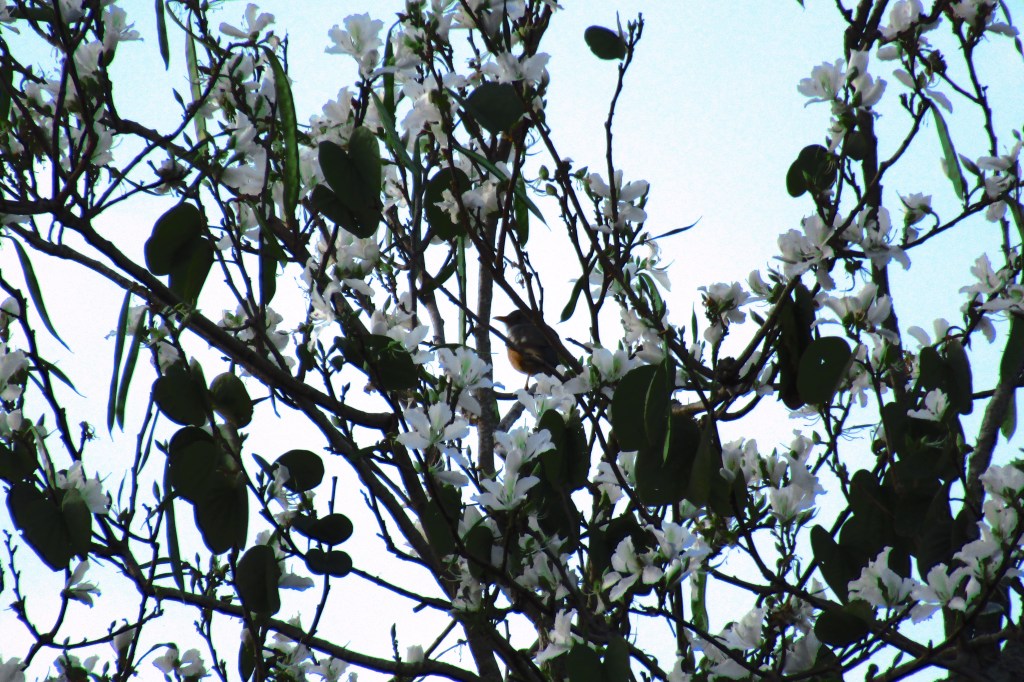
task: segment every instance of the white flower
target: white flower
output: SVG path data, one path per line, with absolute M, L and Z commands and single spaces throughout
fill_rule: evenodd
M 546 66 L 550 58 L 549 54 L 539 53 L 521 60 L 511 53 L 497 54 L 494 60 L 483 65 L 481 71 L 500 83 L 509 83 L 524 80 L 535 84 L 541 82 L 546 73 Z
M 539 665 L 549 660 L 557 657 L 569 651 L 576 639 L 571 632 L 571 623 L 578 613 L 574 610 L 560 611 L 555 616 L 554 628 L 548 632 L 548 643 L 546 647 L 537 653 L 534 660 Z
M 619 380 L 637 364 L 636 360 L 629 357 L 628 351 L 620 349 L 613 352 L 605 348 L 598 347 L 593 350 L 591 358 L 591 364 L 597 371 L 601 379 L 607 383 L 613 383 Z
M 606 589 L 611 588 L 609 595 L 609 601 L 618 601 L 640 578 L 644 584 L 653 584 L 659 581 L 664 574 L 662 569 L 655 564 L 656 554 L 652 550 L 638 555 L 635 550 L 631 536 L 627 536 L 618 545 L 611 559 L 612 570 L 605 576 L 602 587 Z
M 426 412 L 419 405 L 406 411 L 405 419 L 411 430 L 398 436 L 398 440 L 408 447 L 423 450 L 440 443 L 465 438 L 469 433 L 469 425 L 467 421 L 454 415 L 450 407 L 443 403 L 438 403 L 428 407 Z
M 894 259 L 902 265 L 905 270 L 909 268 L 911 262 L 903 249 L 892 244 L 891 223 L 888 210 L 882 207 L 874 214 L 871 209 L 864 209 L 858 214 L 856 224 L 851 226 L 843 233 L 843 237 L 860 245 L 864 252 L 871 260 L 874 267 L 882 269 L 887 267 L 890 261 Z
M 21 382 L 23 372 L 27 372 L 30 366 L 27 355 L 23 351 L 19 350 L 3 353 L 3 349 L 0 345 L 0 400 L 15 401 L 21 396 L 23 389 Z
M 904 578 L 888 567 L 889 558 L 892 548 L 887 546 L 866 568 L 862 569 L 861 576 L 848 584 L 850 599 L 862 599 L 874 606 L 894 607 L 903 603 L 910 595 L 917 582 L 909 578 Z
M 340 682 L 341 678 L 348 666 L 346 662 L 331 657 L 322 659 L 320 663 L 309 667 L 307 672 L 322 676 L 326 682 Z
M 513 461 L 520 464 L 515 465 L 517 470 L 522 463 L 528 462 L 538 455 L 553 449 L 550 432 L 546 429 L 535 432 L 531 429 L 526 427 L 519 427 L 509 432 L 495 431 L 495 440 L 498 451 L 504 454 L 506 461 Z
M 110 502 L 108 497 L 103 491 L 101 482 L 97 474 L 91 479 L 86 479 L 81 462 L 74 462 L 66 472 L 57 472 L 57 487 L 64 490 L 77 489 L 81 495 L 91 513 L 96 514 L 104 514 L 108 511 Z
M 924 399 L 924 406 L 922 409 L 910 410 L 907 412 L 908 416 L 924 420 L 933 421 L 940 421 L 949 404 L 948 398 L 941 389 L 937 388 L 928 392 Z
M 813 68 L 810 77 L 802 79 L 798 86 L 798 92 L 810 98 L 809 103 L 831 101 L 836 99 L 839 89 L 845 81 L 844 60 L 840 59 L 833 63 L 825 62 Z
M 359 65 L 360 75 L 365 77 L 371 74 L 379 59 L 379 53 L 378 49 L 383 43 L 379 36 L 384 24 L 381 20 L 371 20 L 369 14 L 352 15 L 344 19 L 345 30 L 340 29 L 338 25 L 333 26 L 328 33 L 334 45 L 325 49 L 328 54 L 347 54 L 353 57 Z
M 889 11 L 889 23 L 881 29 L 885 39 L 890 40 L 912 27 L 917 23 L 923 10 L 920 0 L 898 0 Z
M 847 76 L 851 81 L 856 97 L 855 102 L 860 109 L 869 109 L 880 100 L 887 83 L 881 79 L 875 81 L 867 71 L 869 56 L 868 51 L 855 51 L 851 53 L 849 69 Z
M 906 209 L 904 223 L 906 227 L 915 224 L 924 218 L 928 214 L 932 213 L 931 204 L 932 196 L 920 193 L 913 193 L 906 196 L 900 195 L 900 198 Z
M 885 295 L 876 298 L 877 286 L 872 283 L 868 283 L 856 296 L 838 298 L 829 296 L 824 297 L 824 305 L 833 311 L 840 319 L 843 325 L 858 328 L 870 330 L 882 325 L 889 316 L 891 311 L 891 298 Z
M 108 52 L 114 49 L 119 42 L 141 40 L 140 32 L 133 30 L 134 24 L 127 24 L 126 13 L 122 8 L 112 5 L 106 9 L 103 15 L 104 31 L 103 44 L 104 50 Z
M 90 566 L 88 559 L 80 562 L 67 580 L 62 594 L 70 599 L 78 601 L 89 606 L 93 606 L 93 595 L 100 595 L 100 591 L 97 586 L 90 582 L 84 582 L 84 578 Z
M 1016 466 L 1011 465 L 1005 466 L 991 465 L 986 472 L 981 475 L 980 479 L 984 485 L 986 491 L 1007 501 L 1017 500 L 1024 491 L 1024 472 Z
M 0 656 L 0 682 L 25 682 L 26 678 L 22 668 L 21 658 L 11 658 L 4 661 L 2 656 Z
M 833 233 L 833 229 L 825 225 L 816 214 L 803 219 L 801 225 L 803 229 L 803 233 L 796 230 L 790 230 L 778 238 L 778 244 L 781 255 L 776 257 L 785 264 L 783 270 L 786 277 L 791 278 L 797 277 L 821 261 L 832 258 L 834 254 L 832 247 L 827 244 Z
M 223 33 L 232 37 L 249 40 L 257 38 L 264 28 L 275 22 L 274 15 L 267 13 L 256 14 L 259 10 L 258 6 L 249 2 L 244 15 L 244 29 L 240 29 L 226 23 L 220 23 L 219 30 Z
M 527 491 L 540 482 L 538 478 L 534 476 L 519 477 L 518 471 L 511 471 L 507 469 L 503 473 L 501 481 L 484 477 L 480 485 L 487 491 L 474 495 L 473 499 L 482 506 L 495 511 L 511 510 L 525 502 L 525 496 Z
M 650 187 L 648 182 L 644 180 L 632 181 L 623 186 L 623 170 L 615 170 L 614 176 L 615 196 L 616 201 L 614 211 L 611 202 L 612 189 L 600 174 L 594 173 L 589 175 L 588 180 L 590 191 L 598 197 L 604 199 L 601 206 L 601 212 L 605 219 L 611 220 L 614 215 L 618 216 L 614 224 L 608 223 L 600 227 L 606 231 L 612 229 L 624 229 L 627 223 L 641 223 L 647 220 L 647 214 L 643 209 L 633 203 L 644 198 L 648 194 Z
M 950 572 L 946 564 L 940 563 L 929 570 L 926 578 L 927 584 L 916 584 L 911 593 L 912 598 L 918 601 L 911 611 L 913 622 L 917 623 L 930 618 L 933 613 L 942 607 L 950 607 L 960 599 L 957 595 L 958 588 L 968 571 L 965 567 L 960 567 Z

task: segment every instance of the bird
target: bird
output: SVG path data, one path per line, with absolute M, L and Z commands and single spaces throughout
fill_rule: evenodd
M 516 310 L 506 315 L 494 318 L 503 323 L 507 330 L 507 354 L 512 367 L 516 370 L 529 376 L 537 374 L 553 374 L 558 364 L 558 354 L 556 350 L 557 334 L 541 320 L 539 325 L 535 323 L 529 314 L 521 310 Z

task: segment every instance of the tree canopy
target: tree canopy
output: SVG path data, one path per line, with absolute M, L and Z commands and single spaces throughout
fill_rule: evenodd
M 1017 457 L 1015 391 L 1024 381 L 1024 206 L 1021 202 L 1021 113 L 995 107 L 1024 83 L 1024 53 L 1007 3 L 994 0 L 868 0 L 834 5 L 844 30 L 822 38 L 823 60 L 771 107 L 818 107 L 829 116 L 774 184 L 805 209 L 799 224 L 763 227 L 780 235 L 746 280 L 706 282 L 689 311 L 669 305 L 669 267 L 700 227 L 650 222 L 651 184 L 616 164 L 616 111 L 630 93 L 630 70 L 643 55 L 644 16 L 589 26 L 576 47 L 544 42 L 562 8 L 552 0 L 412 0 L 390 21 L 356 13 L 329 30 L 327 52 L 353 60 L 355 79 L 312 116 L 295 105 L 289 37 L 272 15 L 251 4 L 241 13 L 192 0 L 156 0 L 154 34 L 143 36 L 116 1 L 26 0 L 0 4 L 0 465 L 5 553 L 0 568 L 4 631 L 24 649 L 0 645 L 0 679 L 120 680 L 159 673 L 170 679 L 337 680 L 351 673 L 402 680 L 848 680 L 1018 680 L 1023 662 L 1024 462 Z M 601 105 L 607 112 L 598 166 L 572 161 L 546 115 L 551 85 L 548 50 L 588 49 L 617 79 Z M 115 68 L 136 48 L 154 51 L 182 86 L 169 92 L 177 108 L 150 121 L 128 112 L 150 93 L 120 89 Z M 923 291 L 921 268 L 943 269 L 944 248 L 972 254 L 970 272 L 945 272 L 963 286 L 930 331 L 899 320 Z M 56 292 L 71 285 L 122 301 L 106 340 L 76 336 L 74 318 L 51 313 Z M 353 646 L 336 624 L 368 618 L 347 600 L 356 590 L 381 596 L 365 608 L 408 610 L 378 647 Z M 71 407 L 83 378 L 107 375 L 105 424 L 84 422 Z M 903 170 L 940 149 L 942 182 L 928 184 Z M 758 422 L 789 419 L 794 438 L 766 447 Z M 506 353 L 526 385 L 494 379 Z M 755 150 L 735 151 L 739 163 L 755 163 Z

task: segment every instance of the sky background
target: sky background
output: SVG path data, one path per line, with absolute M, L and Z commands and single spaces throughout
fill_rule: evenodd
M 822 142 L 829 120 L 828 105 L 808 105 L 796 86 L 817 64 L 841 57 L 843 28 L 832 1 L 808 0 L 804 9 L 795 1 L 587 2 L 565 0 L 541 48 L 551 55 L 548 120 L 561 155 L 605 174 L 604 123 L 616 76 L 615 64 L 596 59 L 583 42 L 583 29 L 593 24 L 614 27 L 617 13 L 624 24 L 642 10 L 646 25 L 616 116 L 614 160 L 627 179 L 651 182 L 647 228 L 653 235 L 699 221 L 690 232 L 661 241 L 673 286 L 667 298 L 674 321 L 688 322 L 693 307 L 701 318 L 699 287 L 718 282 L 744 281 L 750 271 L 774 264 L 778 235 L 796 227 L 813 208 L 809 198 L 792 199 L 785 191 L 785 173 L 803 146 Z M 112 469 L 128 455 L 103 429 L 113 343 L 103 337 L 115 326 L 122 293 L 82 282 L 74 269 L 36 259 L 52 320 L 75 351 L 70 355 L 54 345 L 51 353 L 73 377 L 86 399 L 68 398 L 74 420 L 94 423 Z M 328 30 L 348 15 L 367 11 L 390 26 L 400 1 L 329 2 L 264 2 L 260 9 L 276 15 L 275 33 L 289 35 L 291 73 L 299 122 L 304 122 L 356 76 L 349 58 L 324 54 Z M 901 326 L 920 325 L 929 331 L 936 316 L 956 321 L 963 296 L 957 291 L 971 280 L 968 268 L 983 251 L 997 256 L 997 228 L 980 219 L 913 252 L 911 272 L 891 267 Z M 181 37 L 172 32 L 172 68 L 166 73 L 157 50 L 151 2 L 121 3 L 147 40 L 121 45 L 114 67 L 115 94 L 122 115 L 165 129 L 175 121 L 171 87 L 187 93 Z M 344 606 L 329 618 L 325 635 L 367 653 L 390 656 L 390 626 L 397 621 L 401 645 L 429 644 L 434 620 L 352 578 L 333 582 L 332 598 Z M 940 214 L 952 215 L 952 191 L 941 171 L 939 141 L 929 118 L 909 160 L 888 177 L 885 200 L 896 223 L 902 219 L 896 192 L 933 194 Z M 978 58 L 983 70 L 1000 76 L 992 93 L 997 132 L 1009 142 L 1008 130 L 1024 121 L 1020 58 L 1004 38 L 982 46 Z M 540 202 L 550 228 L 533 223 L 530 253 L 548 288 L 547 317 L 553 323 L 567 298 L 574 273 L 565 269 L 555 204 Z M 156 217 L 170 206 L 168 199 L 120 208 L 107 217 L 125 251 L 138 255 Z M 295 446 L 318 449 L 320 440 L 299 422 L 268 420 L 252 432 L 257 451 L 269 458 Z M 871 73 L 888 81 L 877 129 L 884 155 L 896 147 L 909 121 L 893 110 L 902 87 L 891 75 L 892 63 L 872 62 Z M 788 420 L 782 410 L 769 410 L 723 438 L 756 437 L 763 452 L 789 441 L 800 423 Z M 975 113 L 956 101 L 956 115 L 948 117 L 958 151 L 973 159 L 989 153 L 985 142 L 969 133 L 976 125 Z M 340 508 L 356 522 L 357 535 L 346 547 L 363 566 L 358 549 L 377 546 L 361 499 L 353 492 Z M 84 632 L 117 617 L 116 582 L 102 582 L 104 612 L 71 604 Z M 713 632 L 751 607 L 750 596 L 722 591 L 711 611 Z M 21 655 L 28 640 L 9 609 L 0 611 L 0 654 Z M 976 388 L 988 388 L 995 357 L 989 349 L 977 349 Z M 294 612 L 309 614 L 312 595 L 284 594 L 283 618 Z M 128 411 L 128 424 L 140 423 L 149 379 L 137 374 L 138 404 Z M 225 2 L 218 20 L 240 25 L 245 2 Z M 516 388 L 522 381 L 496 356 L 496 378 Z M 41 574 L 28 577 L 39 590 L 58 589 L 64 581 Z M 585 328 L 574 321 L 556 327 L 562 335 L 585 339 Z M 238 629 L 232 624 L 223 628 L 226 654 L 233 654 Z M 11 248 L 0 250 L 0 269 L 18 268 Z M 653 643 L 667 664 L 670 643 Z M 213 319 L 220 318 L 215 301 L 204 299 Z M 192 628 L 182 610 L 182 633 Z M 969 439 L 977 426 L 964 422 Z M 1024 3 L 1009 2 L 1020 16 Z M 130 615 L 131 599 L 120 605 Z

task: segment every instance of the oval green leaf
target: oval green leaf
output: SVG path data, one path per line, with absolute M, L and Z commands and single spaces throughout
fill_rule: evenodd
M 464 102 L 464 109 L 478 124 L 493 135 L 510 131 L 512 127 L 526 112 L 521 98 L 512 84 L 504 83 L 486 82 L 477 87 Z
M 287 452 L 276 460 L 276 464 L 288 468 L 289 478 L 284 485 L 295 492 L 303 492 L 315 488 L 322 482 L 325 470 L 322 458 L 318 455 L 308 450 L 296 449 Z
M 190 242 L 201 236 L 205 223 L 205 215 L 192 203 L 181 203 L 165 212 L 156 222 L 151 235 L 144 247 L 144 254 L 147 267 L 153 275 L 168 275 L 179 261 Z
M 335 577 L 344 577 L 352 570 L 352 562 L 350 557 L 346 552 L 339 550 L 324 551 L 319 549 L 311 549 L 306 556 L 306 564 L 310 571 L 318 575 L 327 575 Z
M 801 399 L 806 403 L 817 405 L 825 405 L 829 403 L 854 359 L 849 345 L 844 339 L 837 337 L 822 337 L 811 342 L 801 357 L 797 375 L 797 389 Z
M 278 583 L 282 573 L 273 549 L 266 545 L 256 545 L 246 551 L 237 564 L 234 577 L 235 586 L 245 608 L 259 617 L 266 618 L 278 612 L 281 606 Z
M 241 379 L 232 373 L 228 372 L 216 377 L 211 384 L 209 390 L 213 408 L 230 423 L 237 427 L 244 427 L 251 422 L 253 414 L 253 403 Z
M 620 34 L 607 28 L 598 26 L 589 26 L 584 33 L 584 39 L 593 54 L 602 60 L 620 60 L 625 57 L 627 49 L 626 42 Z
M 163 376 L 157 378 L 152 387 L 152 398 L 164 415 L 176 424 L 183 425 L 202 426 L 207 421 L 205 388 L 194 379 L 191 372 L 184 362 L 178 362 L 169 367 Z

